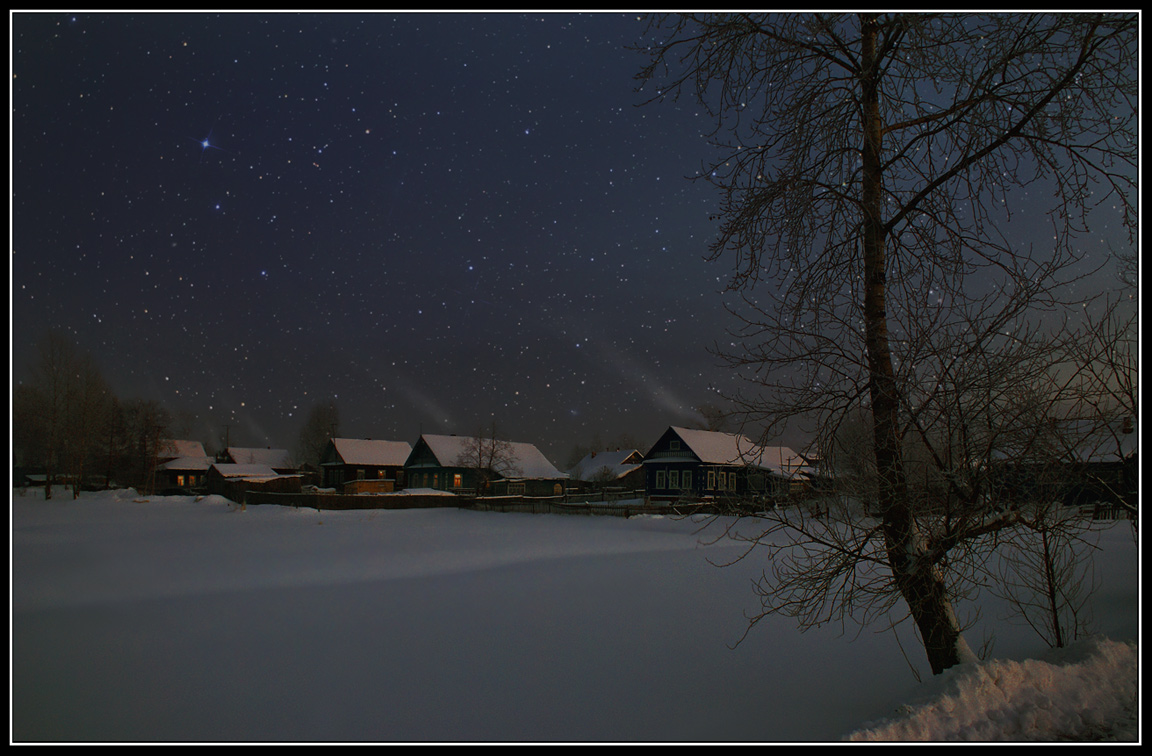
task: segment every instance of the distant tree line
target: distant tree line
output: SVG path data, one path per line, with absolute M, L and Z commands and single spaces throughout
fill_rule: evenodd
M 155 400 L 117 398 L 92 357 L 61 332 L 52 331 L 42 340 L 28 381 L 14 386 L 12 397 L 12 434 L 14 461 L 18 467 L 44 473 L 45 498 L 52 498 L 54 486 L 65 486 L 76 499 L 82 486 L 94 487 L 131 486 L 144 493 L 151 492 L 161 441 L 170 438 L 177 419 L 171 411 Z

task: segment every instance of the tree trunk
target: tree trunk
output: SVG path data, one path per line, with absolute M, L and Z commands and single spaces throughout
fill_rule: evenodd
M 890 349 L 886 307 L 886 261 L 883 213 L 882 123 L 879 107 L 879 71 L 876 49 L 879 26 L 875 16 L 863 16 L 862 21 L 861 83 L 863 130 L 862 161 L 863 256 L 865 337 L 870 377 L 870 396 L 878 480 L 877 504 L 882 516 L 889 564 L 896 582 L 920 631 L 932 671 L 935 675 L 960 662 L 960 632 L 938 569 L 919 558 L 925 549 L 908 497 L 907 477 L 902 464 L 899 422 L 899 398 Z

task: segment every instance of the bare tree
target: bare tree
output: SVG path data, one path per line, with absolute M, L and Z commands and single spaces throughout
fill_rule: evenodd
M 1092 628 L 1088 600 L 1098 587 L 1093 570 L 1094 563 L 1087 551 L 1096 547 L 1086 536 L 1091 520 L 1086 520 L 1075 510 L 1056 506 L 1052 501 L 1043 501 L 1033 507 L 1020 519 L 1026 526 L 998 551 L 989 585 L 991 591 L 1007 600 L 1019 616 L 1052 647 L 1059 648 L 1085 635 Z
M 486 431 L 482 431 L 463 441 L 463 447 L 455 462 L 456 466 L 468 469 L 472 472 L 475 482 L 475 492 L 478 497 L 489 491 L 491 482 L 498 478 L 514 477 L 520 473 L 513 446 L 510 442 L 499 438 L 495 423 Z
M 695 427 L 702 430 L 726 432 L 730 431 L 730 413 L 713 403 L 704 403 L 695 408 L 701 419 L 695 425 Z
M 154 488 L 156 472 L 161 458 L 165 453 L 161 445 L 172 436 L 173 421 L 172 414 L 165 406 L 154 400 L 133 399 L 121 403 L 118 446 L 118 477 L 123 484 L 133 486 L 143 494 L 151 494 Z
M 1017 525 L 1013 513 L 990 514 L 984 454 L 1022 429 L 1011 411 L 1007 386 L 1026 372 L 1056 378 L 1051 352 L 1069 353 L 1060 324 L 1044 317 L 1068 306 L 1068 284 L 1085 273 L 1078 235 L 1088 227 L 1090 214 L 1111 206 L 1131 237 L 1136 227 L 1137 25 L 1136 15 L 861 15 L 685 16 L 656 20 L 641 81 L 658 86 L 653 101 L 688 94 L 715 115 L 718 157 L 698 173 L 721 190 L 720 225 L 710 258 L 734 257 L 731 281 L 734 349 L 720 352 L 751 386 L 732 398 L 746 424 L 763 426 L 766 436 L 790 422 L 805 421 L 823 447 L 852 412 L 868 413 L 873 525 L 853 514 L 813 521 L 797 512 L 779 515 L 767 530 L 790 537 L 765 580 L 765 609 L 794 614 L 807 625 L 849 615 L 867 622 L 902 601 L 915 624 L 934 674 L 969 657 L 953 605 L 976 566 L 975 551 L 995 532 Z M 1022 197 L 1050 196 L 1044 241 L 1020 242 L 1006 232 Z M 913 495 L 908 449 L 922 451 L 943 495 L 937 501 Z
M 114 396 L 91 355 L 81 352 L 71 338 L 57 330 L 47 333 L 39 345 L 39 357 L 32 370 L 29 382 L 18 387 L 13 396 L 14 421 L 13 438 L 26 461 L 34 461 L 45 469 L 45 497 L 51 499 L 53 482 L 60 476 L 73 485 L 73 496 L 78 496 L 80 486 L 93 455 L 110 422 Z
M 78 497 L 86 473 L 94 461 L 113 421 L 115 409 L 115 397 L 91 355 L 83 354 L 76 359 L 67 398 L 67 418 L 64 436 L 66 440 L 64 462 L 73 486 L 73 499 Z
M 329 400 L 315 405 L 311 410 L 299 434 L 296 450 L 297 458 L 301 465 L 314 467 L 318 471 L 323 453 L 330 439 L 338 437 L 340 424 L 339 411 L 334 401 Z
M 53 331 L 45 335 L 39 345 L 38 361 L 33 367 L 24 419 L 34 424 L 31 435 L 36 438 L 45 472 L 45 499 L 51 499 L 54 479 L 63 471 L 67 442 L 66 435 L 69 395 L 72 390 L 77 362 L 79 358 L 74 342 L 61 332 Z

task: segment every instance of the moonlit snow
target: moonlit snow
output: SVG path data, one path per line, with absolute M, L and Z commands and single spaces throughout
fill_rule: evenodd
M 1120 521 L 1100 531 L 1094 615 L 1097 635 L 1055 652 L 990 598 L 982 598 L 981 620 L 967 635 L 973 649 L 995 634 L 990 658 L 931 676 L 911 631 L 824 627 L 801 634 L 787 618 L 765 619 L 739 644 L 755 600 L 750 581 L 760 573 L 755 557 L 722 567 L 740 548 L 707 538 L 698 519 L 493 513 L 447 508 L 332 512 L 274 506 L 239 507 L 222 497 L 141 497 L 130 491 L 85 494 L 76 500 L 59 488 L 49 502 L 39 490 L 12 493 L 12 741 L 191 742 L 462 742 L 753 742 L 870 740 L 987 741 L 1138 741 L 1138 546 L 1131 524 Z

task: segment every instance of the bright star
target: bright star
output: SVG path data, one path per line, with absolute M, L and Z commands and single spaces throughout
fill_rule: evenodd
M 201 146 L 201 161 L 203 158 L 204 153 L 211 149 L 216 150 L 230 154 L 235 155 L 235 153 L 212 143 L 212 134 L 214 130 L 214 126 L 205 137 L 201 139 L 192 139 L 195 141 Z

